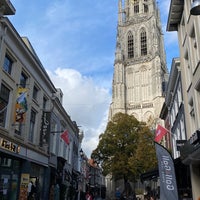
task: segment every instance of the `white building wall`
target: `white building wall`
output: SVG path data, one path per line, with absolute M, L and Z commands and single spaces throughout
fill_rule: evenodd
M 182 83 L 183 93 L 183 97 L 185 113 L 187 139 L 188 145 L 190 142 L 190 137 L 194 134 L 196 130 L 200 129 L 200 100 L 199 96 L 200 86 L 200 39 L 200 25 L 199 23 L 200 19 L 200 15 L 192 16 L 190 13 L 191 5 L 193 2 L 192 0 L 186 1 L 182 1 L 177 5 L 175 0 L 171 0 L 171 4 L 169 13 L 168 24 L 168 31 L 177 31 L 178 35 L 179 46 L 180 54 L 180 62 Z M 190 165 L 193 196 L 193 199 L 197 199 L 200 198 L 200 189 L 199 191 L 200 183 L 200 151 L 198 148 L 195 153 L 190 153 L 184 161 L 183 159 L 183 163 Z M 179 15 L 173 15 L 178 12 L 179 10 Z

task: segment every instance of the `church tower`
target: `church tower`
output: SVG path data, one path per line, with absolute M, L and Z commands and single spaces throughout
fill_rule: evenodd
M 139 121 L 147 122 L 152 119 L 158 119 L 164 100 L 165 87 L 168 77 L 168 71 L 166 65 L 166 61 L 163 38 L 161 27 L 159 11 L 154 0 L 118 0 L 118 22 L 117 29 L 116 48 L 114 66 L 114 70 L 112 88 L 112 102 L 110 106 L 109 121 L 118 112 L 126 113 L 130 115 L 134 115 Z

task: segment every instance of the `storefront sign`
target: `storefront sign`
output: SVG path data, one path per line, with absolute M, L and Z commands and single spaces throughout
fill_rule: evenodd
M 51 113 L 49 112 L 43 112 L 42 122 L 41 124 L 40 139 L 40 145 L 42 146 L 46 144 L 48 144 L 50 132 L 50 127 Z
M 0 139 L 0 147 L 15 153 L 19 153 L 20 151 L 20 146 L 19 146 L 16 144 L 5 139 L 1 138 Z
M 178 151 L 180 151 L 180 148 L 188 141 L 186 140 L 176 140 L 177 150 Z
M 190 138 L 189 140 L 190 144 L 195 144 L 200 142 L 200 130 L 197 130 Z
M 198 129 L 186 142 L 183 146 L 180 147 L 180 155 L 183 163 L 185 164 L 198 163 L 200 162 L 199 157 L 198 151 L 200 151 L 200 132 Z

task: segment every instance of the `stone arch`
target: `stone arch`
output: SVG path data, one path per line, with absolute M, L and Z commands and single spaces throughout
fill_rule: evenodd
M 132 117 L 133 115 L 139 122 L 139 115 L 135 112 L 131 113 Z

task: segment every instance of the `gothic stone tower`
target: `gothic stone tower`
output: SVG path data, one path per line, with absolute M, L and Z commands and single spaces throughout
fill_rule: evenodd
M 162 30 L 161 29 L 160 16 L 154 0 L 119 0 L 118 5 L 118 17 L 117 36 L 115 57 L 114 66 L 114 70 L 112 90 L 112 102 L 110 106 L 109 120 L 111 120 L 114 114 L 118 112 L 126 113 L 130 115 L 134 115 L 138 120 L 147 122 L 150 119 L 154 119 L 159 118 L 160 111 L 164 101 L 164 93 L 166 82 L 168 78 L 168 72 L 166 66 L 165 55 Z

